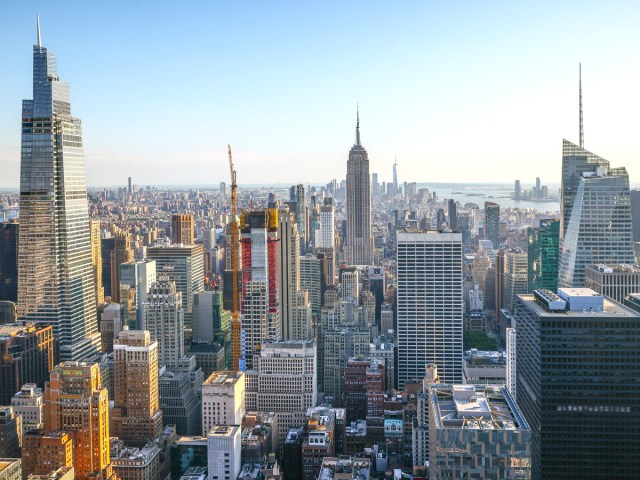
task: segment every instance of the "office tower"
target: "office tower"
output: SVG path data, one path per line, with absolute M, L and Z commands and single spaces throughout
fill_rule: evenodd
M 452 230 L 458 230 L 458 224 L 457 207 L 455 199 L 449 199 L 448 204 L 448 218 L 449 228 Z
M 560 227 L 564 229 L 561 246 L 558 286 L 565 287 L 584 287 L 584 270 L 587 265 L 602 263 L 617 264 L 635 264 L 635 257 L 633 249 L 629 181 L 628 174 L 624 168 L 609 168 L 607 161 L 596 157 L 600 162 L 597 167 L 587 170 L 588 165 L 580 172 L 574 171 L 572 176 L 565 182 L 564 173 L 569 167 L 576 168 L 573 163 L 592 159 L 593 155 L 565 140 L 565 154 L 563 158 L 563 196 L 561 206 L 565 209 L 562 213 L 565 223 Z M 575 188 L 565 188 L 566 184 L 575 185 Z
M 472 241 L 471 229 L 472 231 L 471 218 L 472 218 L 468 210 L 459 210 L 457 213 L 457 228 L 462 234 L 462 241 L 465 246 L 471 245 Z
M 432 363 L 437 364 L 443 381 L 447 383 L 462 383 L 463 283 L 463 258 L 461 233 L 418 232 L 398 232 L 397 263 L 397 289 L 396 293 L 398 340 L 398 386 L 403 389 L 407 381 L 421 377 L 425 364 Z
M 231 313 L 223 309 L 223 303 L 222 292 L 218 291 L 203 291 L 194 294 L 193 317 L 193 340 L 200 342 L 209 342 L 218 341 L 223 345 L 225 349 L 231 349 Z
M 14 395 L 11 400 L 11 405 L 16 415 L 22 416 L 22 432 L 23 434 L 32 429 L 42 429 L 44 426 L 44 406 L 42 389 L 37 387 L 36 383 L 28 383 L 22 386 L 21 390 Z
M 417 401 L 416 417 L 414 419 L 411 428 L 411 435 L 412 457 L 414 466 L 427 466 L 429 459 L 429 426 L 430 386 L 436 384 L 440 384 L 440 379 L 438 375 L 436 364 L 429 364 L 425 366 L 425 375 L 422 379 L 420 390 L 416 393 Z
M 245 343 L 245 357 L 247 368 L 251 367 L 254 349 L 263 341 L 269 338 L 278 339 L 281 335 L 279 295 L 278 290 L 278 272 L 279 260 L 278 229 L 279 225 L 278 210 L 274 208 L 243 212 L 241 222 L 243 226 L 241 230 L 242 266 L 243 274 L 242 279 L 241 322 Z
M 371 188 L 372 196 L 374 197 L 380 194 L 380 185 L 378 179 L 378 174 L 376 173 L 372 173 L 371 176 Z
M 485 238 L 492 241 L 494 249 L 500 247 L 500 206 L 493 202 L 485 202 L 485 221 L 484 225 L 485 233 Z
M 158 342 L 158 362 L 159 366 L 173 365 L 176 361 L 184 356 L 184 312 L 182 306 L 182 293 L 177 291 L 175 282 L 164 279 L 161 279 L 151 285 L 148 296 L 148 301 L 143 304 L 144 312 L 144 328 L 149 331 L 151 342 Z
M 171 218 L 172 236 L 172 244 L 178 244 L 191 245 L 195 243 L 194 224 L 194 216 L 191 214 L 173 214 Z
M 306 255 L 299 258 L 299 272 L 300 290 L 307 291 L 309 295 L 309 299 L 311 303 L 312 315 L 315 320 L 319 319 L 322 306 L 322 296 L 323 292 L 322 283 L 322 260 L 310 255 Z
M 614 300 L 619 303 L 623 303 L 628 294 L 640 292 L 640 266 L 617 264 L 610 265 L 602 264 L 588 266 L 585 269 L 585 287 L 593 290 Z
M 104 303 L 104 290 L 102 276 L 102 264 L 101 241 L 101 225 L 99 220 L 90 220 L 90 237 L 92 260 L 92 264 L 95 287 L 96 305 L 100 305 Z
M 274 450 L 279 451 L 289 428 L 302 426 L 306 411 L 317 404 L 317 360 L 316 347 L 313 342 L 303 341 L 267 341 L 262 344 L 259 354 L 256 353 L 252 369 L 246 371 L 246 400 L 245 407 L 247 411 L 274 412 L 277 416 L 277 431 L 274 436 Z
M 318 248 L 321 242 L 321 225 L 320 208 L 317 204 L 317 197 L 312 195 L 312 205 L 310 210 L 309 221 L 309 231 L 308 250 L 311 252 Z
M 537 198 L 542 198 L 541 186 L 541 182 L 539 177 L 536 177 L 536 181 L 534 193 L 534 197 Z
M 370 265 L 373 261 L 373 247 L 370 185 L 368 153 L 361 144 L 360 140 L 359 119 L 358 111 L 356 131 L 356 144 L 350 149 L 347 165 L 346 190 L 346 212 L 347 222 L 346 243 L 344 248 L 346 261 L 352 265 Z
M 225 246 L 224 250 L 225 262 L 225 269 L 223 273 L 223 297 L 225 310 L 233 311 L 234 302 L 233 275 L 232 254 L 233 250 L 231 247 L 233 241 L 232 236 L 233 231 L 232 229 L 233 223 L 228 223 L 225 228 Z M 241 268 L 242 264 L 241 247 L 239 227 L 239 220 L 236 224 L 237 230 L 237 247 L 236 251 L 237 255 L 237 289 L 238 305 L 240 305 L 240 299 L 242 291 L 242 272 Z
M 303 471 L 302 476 L 302 480 L 315 480 L 320 478 L 321 467 L 324 458 L 335 456 L 336 438 L 336 413 L 331 408 L 321 407 L 320 408 L 312 409 L 306 426 L 307 436 L 303 442 L 302 449 L 302 467 Z
M 127 188 L 127 192 L 130 196 L 133 193 L 132 188 L 132 179 L 129 175 L 128 179 Z
M 0 300 L 17 302 L 18 280 L 18 246 L 19 224 L 14 221 L 9 223 L 0 223 Z
M 538 289 L 547 289 L 553 291 L 557 291 L 558 274 L 560 219 L 541 219 L 539 228 L 534 228 L 530 227 L 527 229 L 528 241 L 528 291 L 531 292 Z
M 201 432 L 201 411 L 200 399 L 188 372 L 174 371 L 170 371 L 165 369 L 161 373 L 159 380 L 159 392 L 160 406 L 163 416 L 163 422 L 165 426 L 171 425 L 175 425 L 177 435 L 199 435 Z
M 22 444 L 22 417 L 16 414 L 11 406 L 0 406 L 0 458 L 19 458 Z
M 143 315 L 144 317 L 143 304 L 148 300 L 148 293 L 152 285 L 156 280 L 156 262 L 153 260 L 135 261 L 124 263 L 120 265 L 120 283 L 119 287 L 120 293 L 121 315 L 125 325 L 132 329 L 143 329 Z
M 115 240 L 110 233 L 105 233 L 101 239 L 102 274 L 102 284 L 105 297 L 112 297 L 111 286 L 111 254 L 115 247 Z
M 25 383 L 35 383 L 40 386 L 44 386 L 45 381 L 49 378 L 49 373 L 54 367 L 54 338 L 51 326 L 40 326 L 32 324 L 6 324 L 0 326 L 0 405 L 8 405 L 13 395 L 21 389 Z
M 281 458 L 282 465 L 282 469 L 287 479 L 294 480 L 302 480 L 302 447 L 305 437 L 303 428 L 291 428 L 288 432 L 283 444 L 283 454 Z
M 397 160 L 394 161 L 393 170 L 393 195 L 397 195 L 399 192 L 398 180 L 397 173 Z
M 307 291 L 302 290 L 297 293 L 295 300 L 295 304 L 292 313 L 291 329 L 289 338 L 282 338 L 286 340 L 313 340 L 313 321 L 311 304 L 309 299 L 309 295 Z
M 134 254 L 131 235 L 127 231 L 118 230 L 114 236 L 114 244 L 113 249 L 110 254 L 110 265 L 111 293 L 112 301 L 116 303 L 120 303 L 120 265 L 134 260 Z
M 158 277 L 164 275 L 175 282 L 177 291 L 182 293 L 182 304 L 184 311 L 184 322 L 187 338 L 191 337 L 193 298 L 194 293 L 204 290 L 204 251 L 202 245 L 173 245 L 147 248 L 147 259 L 156 261 L 156 273 Z
M 517 365 L 516 350 L 517 352 L 516 340 L 517 336 L 515 328 L 507 327 L 506 330 L 506 353 L 507 357 L 506 366 L 506 375 L 505 384 L 511 395 L 515 399 L 517 399 L 516 369 Z
M 501 249 L 495 254 L 494 265 L 494 296 L 496 319 L 499 322 L 502 316 L 500 311 L 502 307 L 503 301 L 504 280 L 505 264 L 505 251 Z
M 71 116 L 69 89 L 68 83 L 60 81 L 56 71 L 56 58 L 41 43 L 38 24 L 38 41 L 33 50 L 33 100 L 24 100 L 22 115 L 22 139 L 18 258 L 18 305 L 20 317 L 27 321 L 52 325 L 55 337 L 60 343 L 60 358 L 64 360 L 88 358 L 99 349 L 99 336 L 97 328 L 94 279 L 92 270 L 90 235 L 80 120 Z
M 514 193 L 514 198 L 516 201 L 520 201 L 522 192 L 521 191 L 521 184 L 520 180 L 516 180 L 515 182 Z
M 300 254 L 302 255 L 306 254 L 309 240 L 308 229 L 307 215 L 306 198 L 304 186 L 301 184 L 290 187 L 290 207 L 294 211 L 296 218 L 296 225 L 298 230 L 300 241 Z
M 335 249 L 335 228 L 334 201 L 333 197 L 328 197 L 324 199 L 324 203 L 320 208 L 320 223 L 321 233 L 320 235 L 321 239 L 319 247 Z
M 445 222 L 446 224 L 446 216 L 444 211 L 445 210 L 441 208 L 437 210 L 436 215 L 436 224 L 435 226 L 436 230 L 440 230 L 446 227 Z
M 123 322 L 121 316 L 121 305 L 113 303 L 106 306 L 100 316 L 99 331 L 100 329 L 102 352 L 107 353 L 113 353 L 113 348 L 114 340 L 123 328 Z
M 505 252 L 505 265 L 503 281 L 502 309 L 509 312 L 511 314 L 517 300 L 517 295 L 527 293 L 528 279 L 528 255 L 519 250 L 514 250 Z
M 202 435 L 206 436 L 215 425 L 241 425 L 245 412 L 245 372 L 219 371 L 212 373 L 205 381 L 202 386 Z
M 6 301 L 0 300 L 0 324 L 16 323 L 18 318 L 17 311 L 17 306 L 14 302 L 10 301 Z
M 290 212 L 286 206 L 279 211 L 279 223 L 278 238 L 280 239 L 279 248 L 278 286 L 281 322 L 281 334 L 283 339 L 291 339 L 292 329 L 293 310 L 296 303 L 296 296 L 300 288 L 300 267 L 299 262 L 300 244 L 299 235 L 295 218 L 295 213 Z
M 640 242 L 640 190 L 630 190 L 630 198 L 632 218 L 633 230 L 633 242 Z M 640 264 L 640 259 L 637 254 L 637 259 Z
M 365 419 L 367 407 L 366 400 L 366 373 L 371 364 L 371 359 L 360 357 L 355 357 L 349 359 L 346 363 L 344 371 L 342 395 L 342 399 L 341 406 L 346 409 L 347 417 L 347 425 L 353 421 Z
M 360 280 L 359 269 L 353 267 L 340 268 L 340 292 L 342 300 L 351 302 L 357 305 L 359 301 L 360 293 Z
M 159 436 L 162 430 L 162 412 L 159 408 L 158 366 L 158 341 L 152 342 L 148 331 L 140 330 L 125 330 L 120 332 L 114 343 L 114 406 L 111 416 L 113 428 L 113 435 L 133 446 L 142 447 L 148 442 Z
M 384 267 L 369 267 L 367 271 L 367 275 L 369 287 L 369 291 L 373 293 L 375 300 L 375 318 L 377 323 L 379 323 L 381 318 L 381 308 L 384 301 L 384 296 L 386 292 L 386 288 L 385 271 Z
M 95 363 L 61 362 L 51 373 L 50 379 L 45 386 L 45 428 L 49 433 L 62 431 L 71 432 L 74 440 L 74 466 L 77 479 L 82 480 L 91 478 L 110 479 L 114 478 L 110 463 L 108 410 L 109 406 L 107 389 L 101 386 L 99 365 Z
M 323 375 L 323 384 L 325 397 L 332 397 L 334 405 L 340 405 L 342 401 L 343 387 L 343 380 L 347 363 L 350 358 L 368 355 L 370 347 L 370 334 L 369 330 L 360 329 L 355 326 L 344 326 L 326 330 L 323 333 L 323 361 L 322 366 L 324 370 Z
M 208 432 L 207 437 L 208 478 L 218 480 L 236 480 L 242 467 L 241 460 L 241 436 L 242 430 L 239 424 L 235 425 L 216 425 Z
M 637 454 L 640 448 L 640 386 L 637 381 L 640 376 L 640 361 L 636 340 L 640 334 L 640 314 L 604 297 L 589 289 L 559 289 L 557 295 L 545 290 L 536 291 L 533 295 L 521 295 L 514 314 L 517 327 L 517 359 L 516 374 L 518 403 L 532 431 L 532 479 L 547 480 L 573 478 L 635 478 L 640 467 L 640 458 Z
M 507 478 L 517 480 L 525 480 L 531 478 L 531 429 L 507 389 L 502 386 L 446 385 L 432 385 L 429 393 L 430 429 L 429 442 L 429 478 L 435 480 L 458 478 Z M 491 435 L 485 434 L 484 428 L 491 428 Z

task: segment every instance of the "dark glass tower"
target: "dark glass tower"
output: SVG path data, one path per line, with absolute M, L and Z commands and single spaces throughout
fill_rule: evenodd
M 500 206 L 493 202 L 485 202 L 485 222 L 484 226 L 485 232 L 485 238 L 492 241 L 494 249 L 500 247 L 500 230 L 499 226 L 500 222 Z
M 532 431 L 532 480 L 581 479 L 637 479 L 640 467 L 640 350 L 637 345 L 640 334 L 640 314 L 599 295 L 589 289 L 559 289 L 560 298 L 541 289 L 534 295 L 520 295 L 514 313 L 514 319 L 517 326 L 516 367 L 517 401 Z
M 528 228 L 528 290 L 530 293 L 541 288 L 556 292 L 558 281 L 559 245 L 560 223 L 560 219 L 544 219 L 540 221 L 540 228 Z
M 17 285 L 18 281 L 17 266 L 17 248 L 19 225 L 18 223 L 0 223 L 0 300 L 17 302 Z
M 52 325 L 55 339 L 60 343 L 60 360 L 85 360 L 99 349 L 100 337 L 97 327 L 94 278 L 93 274 L 82 136 L 81 121 L 71 115 L 69 85 L 58 78 L 55 56 L 41 45 L 39 20 L 37 42 L 33 49 L 33 100 L 22 100 L 22 150 L 21 159 L 19 248 L 18 253 L 18 313 L 22 319 Z

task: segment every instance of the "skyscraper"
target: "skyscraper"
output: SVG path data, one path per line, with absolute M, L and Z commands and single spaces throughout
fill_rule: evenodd
M 194 216 L 191 214 L 174 214 L 171 219 L 172 233 L 172 243 L 177 244 L 191 245 L 195 243 L 194 224 Z
M 18 238 L 19 224 L 14 221 L 9 223 L 0 223 L 0 300 L 17 302 L 18 275 L 17 263 L 18 253 Z
M 457 209 L 456 201 L 453 199 L 449 199 L 448 204 L 448 218 L 449 228 L 452 230 L 458 230 L 458 226 Z
M 399 193 L 397 170 L 398 163 L 397 165 L 397 160 L 394 160 L 393 171 L 393 195 L 395 195 Z
M 184 356 L 184 312 L 182 306 L 182 293 L 176 290 L 175 282 L 165 279 L 161 279 L 151 285 L 148 297 L 148 301 L 144 303 L 144 328 L 150 332 L 151 342 L 158 342 L 158 366 L 173 365 L 176 361 Z
M 485 222 L 484 224 L 485 238 L 493 242 L 493 248 L 498 248 L 500 245 L 500 230 L 499 226 L 500 222 L 500 207 L 497 203 L 491 202 L 485 202 Z
M 462 383 L 463 317 L 463 261 L 462 238 L 461 233 L 442 233 L 431 231 L 407 231 L 397 233 L 397 297 L 398 358 L 397 367 L 399 388 L 403 388 L 409 380 L 421 378 L 426 364 L 433 363 L 437 365 L 441 377 L 445 383 Z
M 241 324 L 245 341 L 245 358 L 247 367 L 251 368 L 254 350 L 259 344 L 267 339 L 279 339 L 281 335 L 280 315 L 278 285 L 278 256 L 279 251 L 278 240 L 278 210 L 274 208 L 243 212 L 241 221 L 242 227 L 241 245 L 242 249 L 242 272 Z
M 555 292 L 557 290 L 558 276 L 559 249 L 560 219 L 541 219 L 539 228 L 528 228 L 528 290 L 530 293 L 538 289 L 547 289 Z
M 115 478 L 110 464 L 109 431 L 109 405 L 107 389 L 102 387 L 98 363 L 63 362 L 53 370 L 45 388 L 45 427 L 48 433 L 64 431 L 73 433 L 73 462 L 75 470 L 75 478 L 79 480 L 95 479 L 108 480 Z
M 120 302 L 120 265 L 134 260 L 134 251 L 133 251 L 131 235 L 127 231 L 118 230 L 114 236 L 114 245 L 113 249 L 110 253 L 111 295 L 113 302 Z
M 514 194 L 514 198 L 516 201 L 520 201 L 521 199 L 521 184 L 520 180 L 516 180 L 515 183 Z
M 142 330 L 125 330 L 120 332 L 114 343 L 114 402 L 115 406 L 112 412 L 112 424 L 114 428 L 113 434 L 131 445 L 142 447 L 148 442 L 159 436 L 162 430 L 162 412 L 159 408 L 158 357 L 158 342 L 151 341 L 149 332 Z
M 93 272 L 81 124 L 80 120 L 71 115 L 69 85 L 58 78 L 55 56 L 42 46 L 38 19 L 37 43 L 33 49 L 33 100 L 23 100 L 18 268 L 18 296 L 19 314 L 24 320 L 52 325 L 55 337 L 60 343 L 60 356 L 62 360 L 83 359 L 92 355 L 101 347 L 97 325 L 95 287 Z
M 558 286 L 563 287 L 584 287 L 584 270 L 587 265 L 602 263 L 609 264 L 635 264 L 635 255 L 633 249 L 629 178 L 625 168 L 609 168 L 609 162 L 565 140 L 563 146 L 562 212 L 561 223 L 562 234 Z
M 104 290 L 102 276 L 102 264 L 101 241 L 101 225 L 99 220 L 90 220 L 90 233 L 92 257 L 92 263 L 95 286 L 96 305 L 100 305 L 104 303 Z
M 278 233 L 279 241 L 279 255 L 278 286 L 281 321 L 281 334 L 283 339 L 291 339 L 293 311 L 296 303 L 296 295 L 300 287 L 300 266 L 299 262 L 300 252 L 300 241 L 294 214 L 286 206 L 279 211 L 279 228 Z
M 359 119 L 358 111 L 356 131 L 356 143 L 350 150 L 347 165 L 346 190 L 346 209 L 347 225 L 345 255 L 347 262 L 353 265 L 370 265 L 373 261 L 373 250 L 370 182 L 368 153 L 361 144 L 360 140 Z
M 531 428 L 532 438 L 532 480 L 600 478 L 636 479 L 640 468 L 640 389 L 640 356 L 637 346 L 640 330 L 640 314 L 589 289 L 560 289 L 558 295 L 540 289 L 532 295 L 520 295 L 514 313 L 517 326 L 516 345 L 516 379 L 518 404 Z

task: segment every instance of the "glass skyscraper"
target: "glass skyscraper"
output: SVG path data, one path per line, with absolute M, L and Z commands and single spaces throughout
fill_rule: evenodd
M 22 126 L 18 269 L 18 300 L 19 316 L 25 320 L 52 325 L 55 337 L 60 345 L 60 360 L 83 360 L 97 351 L 100 343 L 97 321 L 84 162 L 81 121 L 71 115 L 69 85 L 58 78 L 56 67 L 56 57 L 41 45 L 39 20 L 37 42 L 33 50 L 33 100 L 22 100 Z
M 609 168 L 609 162 L 565 140 L 563 155 L 563 179 L 561 204 L 563 222 L 558 286 L 563 287 L 584 287 L 584 270 L 587 265 L 598 264 L 636 263 L 633 249 L 629 178 L 625 168 Z
M 541 219 L 539 228 L 528 228 L 528 290 L 531 294 L 534 290 L 541 289 L 547 289 L 555 292 L 557 290 L 558 278 L 559 245 L 560 223 L 560 219 Z

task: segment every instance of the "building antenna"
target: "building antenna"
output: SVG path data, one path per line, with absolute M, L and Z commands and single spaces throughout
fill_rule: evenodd
M 356 135 L 356 145 L 359 146 L 361 145 L 360 140 L 360 135 L 359 122 L 360 124 L 359 115 L 359 103 L 357 103 L 357 116 Z
M 581 63 L 579 63 L 579 144 L 580 148 L 584 148 L 584 139 L 583 118 L 583 111 L 582 94 L 581 71 Z
M 39 13 L 37 13 L 37 45 L 40 49 L 42 46 L 41 37 L 40 20 Z

